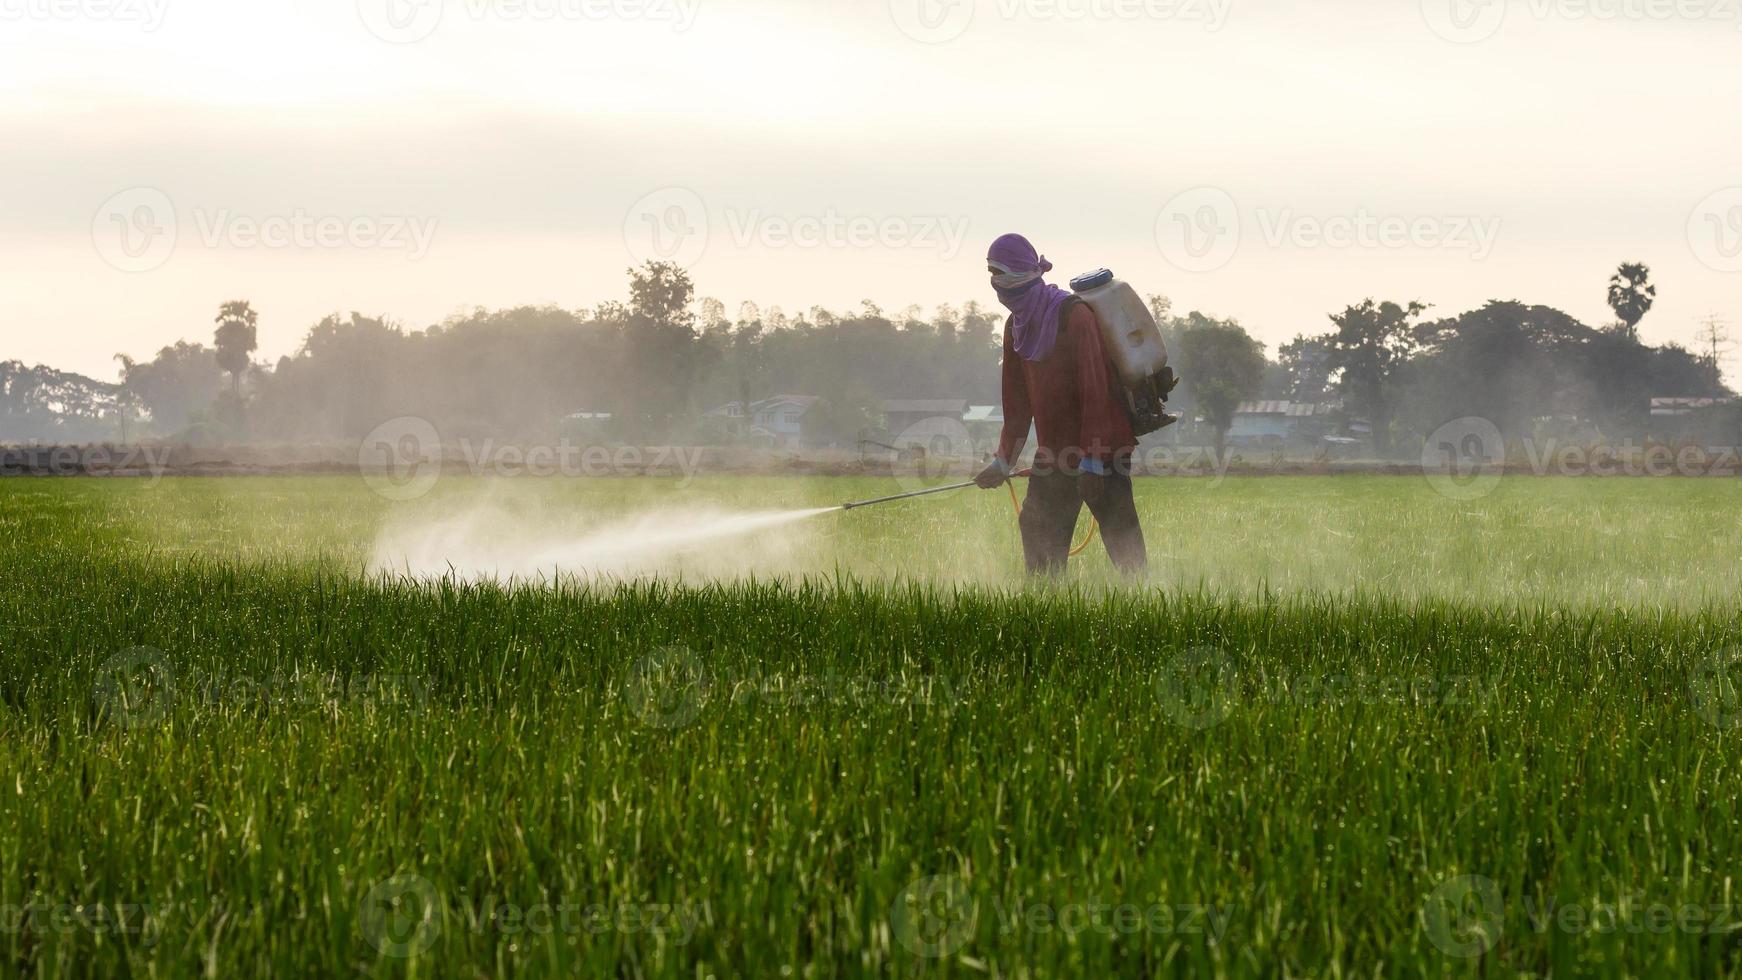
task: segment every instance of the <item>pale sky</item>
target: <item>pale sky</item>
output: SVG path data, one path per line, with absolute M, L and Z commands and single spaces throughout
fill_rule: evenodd
M 799 310 L 992 301 L 981 259 L 997 234 L 1023 231 L 1057 264 L 1056 279 L 1102 265 L 1185 308 L 1236 318 L 1269 346 L 1325 328 L 1327 314 L 1366 297 L 1429 302 L 1444 316 L 1499 298 L 1555 305 L 1596 326 L 1607 321 L 1606 278 L 1623 259 L 1650 263 L 1660 300 L 1641 328 L 1648 342 L 1693 341 L 1705 314 L 1722 314 L 1742 338 L 1742 0 L 895 0 L 0 0 L 0 317 L 0 356 L 114 378 L 117 351 L 143 357 L 177 339 L 209 341 L 218 304 L 247 297 L 261 314 L 261 357 L 290 353 L 325 312 L 359 310 L 421 328 L 464 309 L 550 302 L 572 308 L 625 297 L 625 267 L 656 256 L 687 262 L 701 295 Z

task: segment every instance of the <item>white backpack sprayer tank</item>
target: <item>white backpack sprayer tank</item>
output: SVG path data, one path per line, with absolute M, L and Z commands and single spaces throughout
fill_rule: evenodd
M 1166 348 L 1157 321 L 1135 289 L 1104 268 L 1073 279 L 1070 284 L 1077 298 L 1089 306 L 1097 318 L 1108 360 L 1123 386 L 1126 405 L 1137 436 L 1155 431 L 1178 420 L 1165 412 L 1165 400 L 1179 381 L 1169 366 Z

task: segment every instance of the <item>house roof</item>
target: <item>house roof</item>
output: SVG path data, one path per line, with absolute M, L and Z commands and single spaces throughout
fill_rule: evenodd
M 1317 414 L 1326 414 L 1335 407 L 1330 403 L 1295 402 L 1284 400 L 1243 401 L 1237 406 L 1236 414 L 1280 415 L 1291 417 L 1307 417 Z
M 968 408 L 968 399 L 910 399 L 908 400 L 887 400 L 883 402 L 882 408 L 885 413 L 926 413 L 942 415 L 951 415 L 959 418 Z
M 962 421 L 1003 421 L 1003 414 L 999 405 L 970 405 L 962 417 Z
M 1650 397 L 1650 414 L 1659 416 L 1670 415 L 1688 415 L 1695 409 L 1731 403 L 1732 399 L 1727 397 Z
M 808 410 L 821 400 L 818 396 L 784 394 L 752 402 L 750 406 L 750 414 L 788 405 Z M 730 416 L 736 414 L 743 415 L 741 400 L 734 400 L 704 412 L 706 417 L 721 416 Z
M 782 394 L 751 403 L 753 408 L 758 410 L 784 404 L 790 404 L 809 408 L 820 400 L 820 396 L 786 394 Z

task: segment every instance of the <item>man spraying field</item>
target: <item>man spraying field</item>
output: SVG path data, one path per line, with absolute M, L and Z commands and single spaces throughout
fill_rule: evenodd
M 1137 438 L 1108 358 L 1095 312 L 1071 293 L 1045 281 L 1043 275 L 1054 267 L 1025 238 L 1011 233 L 996 240 L 989 250 L 988 268 L 1000 302 L 1011 311 L 1005 330 L 1002 376 L 1004 423 L 996 458 L 974 480 L 979 487 L 993 490 L 1009 480 L 1033 424 L 1038 444 L 1019 525 L 1029 574 L 1055 574 L 1065 568 L 1079 514 L 1085 502 L 1099 523 L 1110 559 L 1125 574 L 1142 573 L 1147 563 L 1145 542 L 1134 504 L 1130 465 Z

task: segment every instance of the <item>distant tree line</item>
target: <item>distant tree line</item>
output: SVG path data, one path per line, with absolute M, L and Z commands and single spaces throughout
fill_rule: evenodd
M 731 318 L 718 300 L 697 297 L 687 273 L 673 264 L 651 263 L 629 272 L 629 298 L 585 310 L 536 307 L 475 311 L 420 331 L 358 313 L 328 316 L 312 327 L 296 352 L 271 365 L 256 360 L 258 314 L 247 301 L 225 302 L 216 314 L 212 345 L 181 341 L 143 362 L 121 354 L 119 384 L 0 361 L 0 440 L 80 442 L 147 438 L 205 443 L 353 442 L 387 419 L 408 415 L 429 419 L 448 438 L 553 439 L 565 436 L 571 417 L 610 415 L 589 430 L 603 440 L 724 442 L 740 435 L 705 413 L 730 401 L 754 402 L 780 393 L 818 395 L 825 401 L 805 422 L 819 440 L 846 443 L 879 429 L 878 403 L 891 398 L 963 398 L 978 404 L 997 404 L 1003 309 L 971 302 L 925 314 L 917 306 L 889 314 L 869 301 L 849 314 L 814 308 L 795 315 L 745 302 Z M 1628 262 L 1609 281 L 1613 324 L 1593 328 L 1558 310 L 1506 300 L 1437 320 L 1423 303 L 1364 300 L 1330 316 L 1326 332 L 1299 334 L 1272 358 L 1237 322 L 1194 312 L 1176 316 L 1165 296 L 1149 299 L 1183 379 L 1176 404 L 1199 431 L 1220 444 L 1241 402 L 1255 398 L 1336 403 L 1341 416 L 1366 422 L 1379 455 L 1404 452 L 1445 420 L 1470 415 L 1492 419 L 1509 437 L 1549 423 L 1574 428 L 1593 440 L 1688 434 L 1655 432 L 1651 396 L 1723 397 L 1717 356 L 1640 342 L 1636 329 L 1656 299 L 1646 266 Z M 1704 438 L 1737 438 L 1742 416 L 1723 408 L 1710 413 Z

